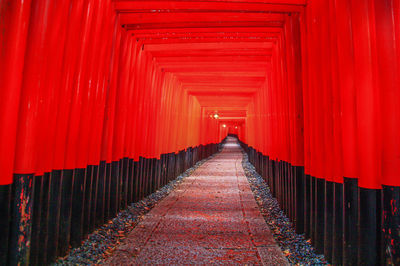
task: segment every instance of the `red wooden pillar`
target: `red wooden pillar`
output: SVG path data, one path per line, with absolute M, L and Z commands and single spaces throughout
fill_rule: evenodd
M 88 99 L 90 96 L 90 91 L 88 88 L 88 71 L 89 73 L 88 63 L 91 46 L 91 28 L 95 19 L 94 9 L 87 1 L 83 5 L 83 14 L 80 26 L 81 31 L 79 55 L 75 65 L 73 74 L 70 78 L 72 79 L 72 93 L 68 99 L 70 106 L 69 124 L 67 131 L 65 149 L 64 165 L 63 169 L 74 169 L 73 178 L 73 190 L 74 200 L 72 204 L 71 229 L 71 245 L 76 246 L 80 243 L 82 234 L 83 213 L 85 184 L 85 175 L 87 160 L 87 149 L 79 145 L 82 141 L 83 136 L 87 133 L 80 130 L 86 129 L 85 124 L 87 115 L 85 112 Z M 48 253 L 49 260 L 53 260 L 57 256 L 58 248 L 57 244 L 59 235 L 50 231 L 51 237 L 48 244 Z M 60 187 L 55 180 L 62 174 L 57 171 L 52 171 L 51 190 L 55 190 L 55 194 L 50 198 L 50 202 L 55 202 L 60 201 L 56 187 Z M 52 227 L 58 227 L 59 211 L 52 206 L 50 214 Z M 73 60 L 73 58 L 69 58 L 65 60 Z
M 302 80 L 301 84 L 303 88 L 302 92 L 303 106 L 304 132 L 304 190 L 304 234 L 308 239 L 311 235 L 310 229 L 311 217 L 311 180 L 311 134 L 312 126 L 311 128 L 310 91 L 310 79 L 308 63 L 309 61 L 309 54 L 308 56 L 309 49 L 308 44 L 309 40 L 308 36 L 309 32 L 309 28 L 307 27 L 309 19 L 307 9 L 303 9 L 305 10 L 300 14 L 300 28 L 302 63 L 301 61 L 302 77 L 301 75 Z
M 0 124 L 3 125 L 0 131 L 0 172 L 2 176 L 0 180 L 0 215 L 2 218 L 0 224 L 0 261 L 7 262 L 8 258 L 9 244 L 9 236 L 11 213 L 11 191 L 13 179 L 14 158 L 17 139 L 16 135 L 18 122 L 18 112 L 20 104 L 21 87 L 23 74 L 24 58 L 26 47 L 31 5 L 31 1 L 2 1 L 0 4 L 0 30 L 2 33 L 0 39 L 0 77 L 2 89 L 0 91 Z
M 380 96 L 380 116 L 382 132 L 380 140 L 382 147 L 382 171 L 383 197 L 380 201 L 383 203 L 381 215 L 383 216 L 376 219 L 383 219 L 383 240 L 378 234 L 377 245 L 379 249 L 378 253 L 381 257 L 378 263 L 387 264 L 400 264 L 400 213 L 399 209 L 400 205 L 400 184 L 399 177 L 400 171 L 399 167 L 400 163 L 400 140 L 399 136 L 400 128 L 400 123 L 399 119 L 400 115 L 400 43 L 399 39 L 400 35 L 400 5 L 399 1 L 373 1 L 375 20 L 376 38 L 378 85 Z
M 46 99 L 45 99 L 48 88 L 44 86 L 46 80 L 44 75 L 46 71 L 47 58 L 45 55 L 45 45 L 48 35 L 49 25 L 46 23 L 49 18 L 50 11 L 46 15 L 45 11 L 50 8 L 50 4 L 45 1 L 41 1 L 32 6 L 28 40 L 29 45 L 25 53 L 24 77 L 22 85 L 20 107 L 18 121 L 17 141 L 14 168 L 15 177 L 14 184 L 14 203 L 13 220 L 10 235 L 10 253 L 9 264 L 26 263 L 29 261 L 29 254 L 31 235 L 31 231 L 33 195 L 33 176 L 37 171 L 38 162 L 37 158 L 42 155 L 41 151 L 44 148 L 40 146 L 40 133 L 42 133 L 42 126 L 41 122 L 46 120 L 48 114 L 44 113 Z
M 351 9 L 352 11 L 352 27 L 354 50 L 354 72 L 356 92 L 357 143 L 359 174 L 359 189 L 358 196 L 359 200 L 358 211 L 358 263 L 362 264 L 367 263 L 376 264 L 378 261 L 377 252 L 377 236 L 376 229 L 378 224 L 377 215 L 377 211 L 379 208 L 377 204 L 377 195 L 380 188 L 381 178 L 380 134 L 381 127 L 380 120 L 380 105 L 379 88 L 377 82 L 379 80 L 376 61 L 377 57 L 376 42 L 375 16 L 372 1 L 352 1 Z

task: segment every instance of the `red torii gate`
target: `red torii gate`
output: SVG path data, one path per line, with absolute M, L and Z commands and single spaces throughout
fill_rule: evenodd
M 176 172 L 168 172 L 169 178 L 181 170 L 182 158 L 203 157 L 212 153 L 229 131 L 221 125 L 239 125 L 238 135 L 252 162 L 263 175 L 299 231 L 310 237 L 317 250 L 334 264 L 377 263 L 399 263 L 400 109 L 400 6 L 399 1 L 361 0 L 320 1 L 316 0 L 178 1 L 40 0 L 36 1 L 4 0 L 0 5 L 0 172 L 2 220 L 0 226 L 0 259 L 12 263 L 26 260 L 30 251 L 32 263 L 50 261 L 66 252 L 69 244 L 76 245 L 87 232 L 125 206 L 150 191 L 145 182 L 167 174 L 161 171 L 167 165 L 176 165 Z M 40 240 L 32 231 L 32 217 L 40 206 L 35 196 L 42 195 L 49 207 L 48 237 L 42 248 L 47 251 L 39 256 L 34 246 Z M 105 187 L 112 187 L 113 196 L 106 196 Z M 33 220 L 34 230 L 41 224 Z M 91 189 L 79 190 L 82 185 Z M 98 195 L 95 204 L 89 203 Z M 32 239 L 32 249 L 27 244 Z

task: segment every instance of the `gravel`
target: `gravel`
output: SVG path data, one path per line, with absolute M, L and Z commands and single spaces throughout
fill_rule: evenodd
M 165 197 L 181 183 L 186 177 L 191 175 L 195 169 L 196 169 L 213 156 L 196 163 L 193 167 L 188 169 L 174 180 L 142 200 L 132 204 L 125 210 L 121 211 L 117 216 L 99 228 L 88 236 L 81 246 L 71 250 L 69 254 L 64 257 L 58 259 L 53 265 L 86 265 L 101 264 L 111 255 L 114 250 L 126 237 L 142 219 L 143 216 L 147 213 L 161 200 Z
M 260 175 L 256 171 L 253 165 L 248 160 L 247 154 L 243 152 L 243 158 L 242 165 L 261 212 L 266 222 L 269 226 L 277 243 L 278 243 L 288 260 L 293 265 L 329 265 L 324 258 L 324 256 L 316 254 L 313 247 L 312 247 L 310 239 L 305 239 L 304 234 L 297 234 L 292 224 L 280 207 L 277 199 L 273 197 L 268 186 Z

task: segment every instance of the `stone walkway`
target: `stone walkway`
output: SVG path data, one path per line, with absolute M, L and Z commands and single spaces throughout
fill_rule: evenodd
M 177 188 L 151 210 L 128 236 L 126 240 L 118 247 L 106 263 L 110 265 L 154 264 L 230 264 L 289 265 L 273 237 L 259 210 L 241 165 L 242 153 L 235 139 L 229 138 L 222 152 L 202 165 Z

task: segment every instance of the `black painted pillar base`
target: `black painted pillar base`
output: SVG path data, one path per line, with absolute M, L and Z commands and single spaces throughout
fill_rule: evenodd
M 58 251 L 58 256 L 62 256 L 66 254 L 69 248 L 70 240 L 71 217 L 72 207 L 73 187 L 74 179 L 73 174 L 73 170 L 62 170 L 61 179 L 61 193 L 60 216 L 59 228 Z
M 95 224 L 96 222 L 96 212 L 98 197 L 97 192 L 98 194 L 98 183 L 99 169 L 99 165 L 94 165 L 93 168 L 92 176 L 91 193 L 91 203 L 89 213 L 89 233 L 93 232 L 96 226 Z
M 33 178 L 34 174 L 14 174 L 12 202 L 12 222 L 10 226 L 10 237 L 9 256 L 8 260 L 10 265 L 27 265 L 29 262 L 31 235 L 33 204 L 33 191 L 34 187 Z
M 147 158 L 145 158 L 144 161 L 145 165 L 144 178 L 144 196 L 142 197 L 147 197 L 149 195 L 150 189 L 150 181 L 151 175 L 150 171 L 151 165 L 151 160 Z
M 269 187 L 271 188 L 271 183 L 270 168 L 270 161 L 269 156 L 266 156 L 265 161 L 265 169 L 266 181 Z
M 176 166 L 175 168 L 176 160 L 176 155 L 175 153 L 171 153 L 171 157 L 170 166 L 171 172 L 169 178 L 168 182 L 169 181 L 171 181 L 175 178 L 176 174 L 176 170 L 175 172 Z M 201 147 L 203 148 L 203 153 L 202 157 L 205 158 L 205 146 Z
M 291 165 L 293 164 L 288 163 L 289 185 L 289 191 L 290 209 L 290 213 L 291 219 L 294 224 L 296 223 L 296 174 L 294 166 Z
M 105 172 L 105 186 L 104 205 L 104 222 L 105 222 L 111 218 L 110 210 L 110 206 L 111 188 L 111 173 L 112 163 L 106 163 Z
M 311 241 L 314 245 L 315 244 L 316 238 L 315 225 L 316 227 L 316 218 L 315 220 L 316 214 L 316 178 L 312 176 L 310 176 L 310 235 Z
M 161 156 L 159 160 L 158 158 L 156 161 L 156 191 L 162 187 L 162 163 Z
M 288 188 L 289 208 L 290 217 L 291 221 L 295 224 L 296 220 L 296 206 L 295 199 L 296 195 L 295 184 L 295 171 L 293 166 L 289 163 L 287 163 L 288 184 Z
M 105 213 L 105 197 L 106 189 L 105 191 L 106 185 L 106 161 L 101 161 L 99 165 L 98 175 L 97 192 L 97 203 L 95 221 L 95 226 L 97 227 L 103 224 L 104 223 Z
M 360 265 L 377 265 L 378 261 L 377 250 L 378 252 L 377 240 L 378 242 L 378 236 L 377 232 L 379 220 L 377 219 L 377 215 L 380 211 L 380 207 L 377 203 L 377 195 L 380 191 L 376 189 L 371 189 L 363 188 L 359 187 L 358 198 L 358 230 L 358 258 L 357 260 Z
M 162 186 L 163 188 L 164 170 L 164 158 L 161 154 L 159 161 L 158 159 L 158 166 L 157 164 L 158 170 L 157 169 L 158 173 L 157 171 L 158 177 L 158 187 L 157 189 L 161 188 Z
M 50 183 L 49 192 L 50 196 L 49 200 L 48 221 L 47 244 L 47 262 L 51 262 L 55 260 L 57 256 L 58 252 L 59 225 L 60 212 L 61 194 L 61 184 L 62 170 L 53 170 L 50 175 Z
M 150 160 L 149 178 L 149 195 L 153 193 L 155 191 L 156 183 L 156 160 L 157 159 L 153 158 L 151 159 Z
M 271 159 L 270 158 L 268 162 L 268 166 L 269 174 L 268 172 L 269 178 L 269 184 L 271 192 L 271 193 L 274 197 L 275 193 L 275 183 L 274 168 L 274 164 L 273 166 L 274 161 Z
M 144 171 L 144 185 L 143 189 L 144 193 L 143 198 L 147 197 L 149 194 L 150 169 L 151 165 L 150 167 L 151 160 L 147 158 L 145 158 L 144 161 L 145 168 Z
M 49 218 L 49 212 L 50 196 L 50 192 L 51 188 L 50 187 L 51 173 L 45 173 L 42 177 L 42 188 L 41 211 L 40 226 L 39 241 L 40 245 L 38 254 L 37 265 L 44 265 L 48 264 L 47 261 L 47 252 L 46 252 L 48 244 L 48 240 Z
M 166 154 L 164 154 L 160 156 L 161 163 L 160 164 L 160 176 L 161 174 L 160 180 L 161 178 L 160 185 L 161 187 L 165 185 L 166 183 L 166 175 L 167 163 L 167 159 L 165 155 Z
M 134 164 L 133 159 L 129 159 L 128 162 L 128 180 L 127 197 L 127 204 L 129 205 L 133 202 L 134 186 Z
M 11 216 L 11 204 L 12 184 L 8 185 L 0 185 L 0 217 L 2 217 L 0 220 L 0 262 L 7 262 L 8 258 L 9 239 L 9 235 Z
M 85 184 L 84 196 L 83 205 L 83 236 L 81 237 L 85 238 L 89 233 L 90 215 L 90 210 L 92 203 L 92 191 L 93 171 L 93 165 L 88 165 L 87 167 L 86 165 Z
M 113 161 L 111 164 L 110 188 L 110 218 L 116 216 L 118 212 L 119 208 L 119 161 Z
M 325 209 L 324 214 L 325 212 L 324 219 L 324 252 L 325 258 L 328 262 L 332 262 L 333 239 L 333 217 L 334 195 L 334 182 L 330 181 L 325 181 Z
M 133 164 L 134 164 L 133 169 L 134 180 L 133 182 L 134 186 L 133 191 L 133 202 L 137 202 L 139 198 L 139 170 L 140 166 L 139 161 L 134 161 Z
M 175 154 L 175 156 L 176 160 L 175 158 L 175 163 L 174 167 L 175 173 L 172 178 L 172 180 L 177 176 L 180 174 L 180 153 L 181 152 Z M 206 149 L 204 150 L 206 150 L 205 157 L 207 157 L 209 147 L 210 146 L 206 145 Z
M 156 178 L 156 184 L 155 191 L 162 187 L 162 163 L 161 156 L 159 160 L 158 158 L 156 161 L 156 168 L 155 172 Z
M 34 201 L 33 205 L 32 224 L 31 244 L 30 251 L 30 257 L 29 261 L 30 265 L 38 265 L 38 257 L 40 250 L 42 246 L 39 239 L 40 235 L 41 219 L 41 214 L 43 193 L 43 189 L 42 184 L 43 176 L 34 176 Z
M 315 247 L 317 254 L 323 254 L 324 252 L 324 242 L 325 220 L 325 182 L 327 182 L 323 179 L 317 178 L 314 180 L 316 181 L 315 194 L 315 228 L 314 226 L 315 234 Z
M 310 225 L 311 219 L 310 221 L 311 213 L 311 196 L 310 192 L 311 184 L 311 179 L 310 175 L 306 174 L 305 176 L 304 174 L 304 233 L 306 238 L 310 238 L 311 237 L 310 228 L 311 227 Z
M 343 183 L 334 183 L 334 190 L 333 194 L 334 196 L 333 205 L 333 231 L 332 264 L 335 265 L 342 265 L 343 247 Z
M 387 265 L 400 265 L 400 187 L 390 186 L 383 186 L 383 233 L 384 239 L 383 246 L 385 247 L 384 262 Z
M 358 226 L 358 180 L 354 178 L 344 178 L 344 190 L 343 194 L 344 196 L 343 213 L 344 221 L 343 228 L 344 232 L 343 236 L 343 265 L 357 265 L 357 248 Z
M 277 162 L 274 160 L 270 160 L 271 168 L 270 166 L 271 174 L 271 178 L 272 182 L 271 186 L 272 190 L 272 194 L 276 199 L 278 194 L 277 192 L 278 188 L 277 182 L 278 180 L 278 171 Z
M 305 218 L 304 203 L 305 203 L 304 198 L 304 167 L 300 166 L 294 166 L 295 184 L 295 189 L 296 193 L 295 194 L 295 225 L 296 231 L 299 235 L 300 234 L 304 233 Z
M 287 217 L 290 219 L 290 215 L 288 211 L 288 206 L 289 202 L 287 196 L 287 177 L 288 177 L 286 173 L 286 162 L 284 161 L 280 161 L 280 168 L 281 172 L 280 176 L 281 184 L 281 197 L 280 199 L 281 205 Z
M 152 172 L 151 170 L 152 176 L 152 186 L 151 193 L 153 193 L 159 188 L 160 180 L 160 170 L 161 160 L 156 158 L 153 158 L 152 161 Z
M 86 167 L 85 180 L 84 190 L 83 211 L 83 233 L 82 238 L 86 237 L 89 233 L 90 215 L 90 210 L 92 202 L 91 203 L 91 198 L 93 174 L 93 165 L 89 165 Z
M 263 177 L 266 182 L 268 182 L 268 164 L 269 158 L 268 156 L 264 156 L 263 166 L 264 170 Z
M 145 172 L 144 174 L 145 168 L 145 159 L 142 157 L 140 157 L 139 160 L 139 170 L 138 175 L 139 179 L 138 190 L 138 200 L 140 200 L 143 198 L 144 194 L 144 184 Z
M 142 196 L 142 186 L 143 168 L 144 166 L 143 161 L 143 157 L 139 157 L 139 159 L 137 163 L 137 168 L 136 172 L 137 176 L 137 186 L 136 190 L 137 192 L 136 197 L 136 201 L 137 201 L 141 200 Z
M 85 180 L 86 168 L 78 168 L 74 170 L 73 185 L 73 192 L 72 208 L 71 217 L 70 242 L 72 247 L 76 247 L 80 245 L 83 235 L 83 221 L 84 217 L 83 212 L 84 212 L 85 186 Z
M 128 177 L 129 165 L 129 159 L 130 158 L 126 157 L 122 159 L 121 162 L 120 169 L 121 167 L 120 174 L 120 210 L 123 210 L 127 208 L 128 204 L 128 188 L 129 188 L 128 184 L 129 180 L 128 182 L 129 175 Z

